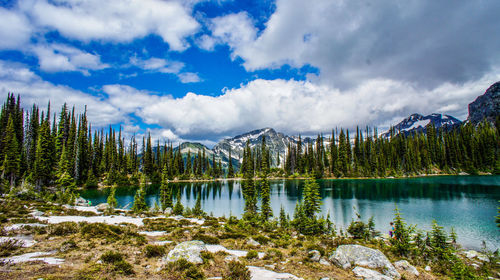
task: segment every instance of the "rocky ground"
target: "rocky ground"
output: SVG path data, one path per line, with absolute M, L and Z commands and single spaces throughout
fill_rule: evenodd
M 28 202 L 1 200 L 0 205 L 0 220 L 2 224 L 0 231 L 0 279 L 264 279 L 447 279 L 435 271 L 433 264 L 412 264 L 391 254 L 384 239 L 364 243 L 345 237 L 322 236 L 308 237 L 292 231 L 284 231 L 278 228 L 258 229 L 249 226 L 234 218 L 188 218 L 155 213 L 146 213 L 138 216 L 127 211 L 119 210 L 109 213 L 105 207 L 63 206 L 38 202 Z M 473 251 L 460 251 L 460 257 L 477 270 L 485 269 L 494 270 L 491 279 L 499 278 L 497 260 L 492 260 L 486 255 Z

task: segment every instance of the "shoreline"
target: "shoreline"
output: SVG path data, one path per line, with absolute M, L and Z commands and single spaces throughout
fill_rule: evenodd
M 377 179 L 383 180 L 392 179 L 396 180 L 401 179 L 409 179 L 431 177 L 438 177 L 461 176 L 495 176 L 499 174 L 495 174 L 487 173 L 474 175 L 468 174 L 459 174 L 444 173 L 440 174 L 424 174 L 408 176 L 396 177 L 391 176 L 385 177 L 323 177 L 316 180 L 379 180 Z M 236 181 L 241 181 L 245 179 L 240 177 L 236 177 L 234 178 L 226 178 L 206 179 L 170 180 L 167 182 L 172 183 L 202 183 L 213 182 Z M 307 180 L 309 177 L 268 177 L 267 179 L 271 181 L 284 180 Z M 96 188 L 94 188 L 100 190 L 110 188 L 113 186 L 109 185 L 103 185 Z M 258 181 L 263 179 L 259 177 L 255 177 L 252 179 Z M 85 187 L 80 187 L 79 190 L 85 190 Z

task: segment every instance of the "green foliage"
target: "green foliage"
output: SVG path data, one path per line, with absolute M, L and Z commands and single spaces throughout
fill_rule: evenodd
M 500 206 L 496 209 L 498 209 L 498 216 L 495 217 L 497 226 L 498 227 L 500 228 Z
M 314 218 L 316 214 L 320 211 L 321 199 L 319 192 L 319 185 L 316 180 L 312 178 L 308 178 L 305 182 L 304 190 L 303 195 L 303 207 L 304 215 L 308 218 Z
M 218 238 L 214 236 L 198 233 L 191 238 L 194 240 L 198 240 L 202 241 L 207 244 L 219 244 L 220 242 L 219 238 Z
M 110 251 L 106 251 L 102 256 L 101 254 L 100 260 L 104 263 L 112 265 L 112 270 L 125 275 L 129 275 L 134 274 L 133 268 L 131 264 L 130 264 L 124 260 L 124 256 L 120 252 Z
M 238 261 L 232 261 L 228 263 L 227 268 L 223 276 L 223 279 L 228 280 L 250 280 L 251 276 L 250 272 L 246 266 L 242 263 Z
M 285 229 L 289 227 L 289 219 L 283 207 L 283 205 L 281 205 L 279 218 L 280 226 L 280 227 L 285 228 Z
M 174 279 L 190 279 L 197 280 L 205 278 L 203 273 L 195 264 L 191 263 L 184 259 L 180 259 L 176 261 L 168 263 L 165 269 L 168 275 Z
M 207 214 L 202 210 L 201 205 L 201 188 L 197 193 L 197 197 L 196 201 L 195 206 L 192 210 L 192 214 L 196 216 L 202 216 Z
M 163 210 L 167 208 L 172 208 L 173 206 L 173 201 L 172 188 L 173 187 L 169 186 L 168 179 L 168 172 L 167 165 L 165 165 L 162 172 L 162 179 L 160 189 L 160 199 L 161 205 Z
M 396 206 L 395 211 L 395 216 L 393 221 L 394 225 L 394 238 L 390 239 L 393 246 L 394 251 L 399 255 L 404 257 L 409 255 L 413 247 L 411 240 L 411 236 L 414 231 L 414 227 L 409 227 L 404 220 L 401 215 L 398 208 Z
M 141 178 L 141 182 L 139 188 L 136 192 L 135 196 L 134 197 L 134 203 L 132 207 L 132 211 L 136 213 L 139 213 L 147 210 L 148 208 L 145 198 L 146 192 L 145 193 L 146 183 L 146 176 L 143 174 Z
M 253 259 L 258 258 L 258 252 L 254 250 L 251 250 L 247 252 L 246 259 Z
M 161 256 L 165 254 L 165 248 L 164 246 L 156 245 L 146 245 L 144 248 L 144 253 L 147 258 L 156 257 L 157 257 Z
M 108 250 L 108 251 L 101 255 L 100 260 L 105 263 L 108 263 L 113 264 L 123 260 L 123 254 L 119 252 L 115 251 L 112 251 Z
M 116 190 L 116 185 L 113 185 L 110 190 L 110 192 L 107 199 L 107 203 L 109 206 L 112 211 L 117 205 L 117 201 L 115 196 Z
M 182 215 L 184 211 L 184 207 L 181 202 L 181 190 L 179 189 L 177 196 L 177 200 L 175 205 L 173 209 L 173 214 L 176 215 Z
M 76 233 L 78 233 L 79 229 L 77 224 L 74 222 L 65 222 L 57 224 L 52 224 L 47 227 L 47 231 L 49 235 L 56 236 L 65 236 L 70 235 Z

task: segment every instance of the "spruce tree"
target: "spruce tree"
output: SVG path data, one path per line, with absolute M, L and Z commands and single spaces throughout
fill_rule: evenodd
M 229 150 L 229 156 L 228 171 L 227 178 L 234 178 L 234 171 L 232 162 L 231 147 Z
M 319 185 L 316 180 L 312 178 L 308 178 L 305 182 L 303 198 L 303 203 L 304 213 L 306 217 L 311 219 L 314 218 L 316 214 L 320 211 L 321 199 L 319 191 Z
M 11 115 L 8 120 L 8 124 L 5 133 L 5 137 L 3 138 L 4 156 L 3 163 L 1 167 L 2 169 L 3 178 L 7 178 L 9 182 L 11 188 L 15 186 L 15 180 L 19 174 L 20 164 L 20 157 L 18 151 L 18 146 L 19 146 L 16 135 L 14 129 L 14 123 Z
M 176 215 L 182 215 L 184 211 L 184 208 L 181 202 L 181 190 L 180 186 L 177 193 L 176 202 L 176 203 L 173 209 L 173 214 Z
M 110 192 L 107 199 L 107 203 L 111 212 L 115 211 L 114 210 L 117 206 L 117 202 L 115 194 L 116 192 L 116 185 L 113 185 L 110 190 Z
M 134 197 L 134 203 L 132 207 L 132 211 L 136 213 L 139 213 L 147 210 L 148 208 L 145 198 L 146 194 L 145 187 L 146 189 L 146 177 L 144 174 L 141 176 L 141 180 L 139 188 L 136 192 L 135 196 Z

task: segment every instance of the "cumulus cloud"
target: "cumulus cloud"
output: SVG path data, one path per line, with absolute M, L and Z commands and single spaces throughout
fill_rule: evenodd
M 29 22 L 25 16 L 16 12 L 11 11 L 0 7 L 0 49 L 13 49 L 21 47 L 26 44 L 29 40 L 32 32 L 32 28 Z
M 154 95 L 150 98 L 150 93 L 121 85 L 112 85 L 105 87 L 104 91 L 110 95 L 111 103 L 120 107 L 120 102 L 112 102 L 113 96 L 122 100 L 137 100 L 137 102 L 126 102 L 123 106 L 147 123 L 159 125 L 180 139 L 199 139 L 203 137 L 213 140 L 226 135 L 232 135 L 250 130 L 269 126 L 289 134 L 326 132 L 337 126 L 352 128 L 357 125 L 388 126 L 397 122 L 411 113 L 416 112 L 427 114 L 437 112 L 450 114 L 465 120 L 467 113 L 467 104 L 483 92 L 494 81 L 500 79 L 500 75 L 492 73 L 472 82 L 457 84 L 446 83 L 431 90 L 422 90 L 409 83 L 385 79 L 374 79 L 363 82 L 358 86 L 346 91 L 326 85 L 320 85 L 305 81 L 285 80 L 255 80 L 238 88 L 227 90 L 220 96 L 215 97 L 190 93 L 181 98 Z
M 411 83 L 421 88 L 429 89 L 437 87 L 444 83 L 462 83 L 476 80 L 500 65 L 500 28 L 500 18 L 496 11 L 500 10 L 500 1 L 426 1 L 414 0 L 396 4 L 392 1 L 369 2 L 365 1 L 340 1 L 320 0 L 312 2 L 298 0 L 277 0 L 275 11 L 265 24 L 265 28 L 255 37 L 255 29 L 244 14 L 232 14 L 215 19 L 211 29 L 213 36 L 231 47 L 233 56 L 241 57 L 244 61 L 244 66 L 248 71 L 278 67 L 287 64 L 297 68 L 309 64 L 319 68 L 321 81 L 342 88 L 356 87 L 360 81 L 371 79 L 388 79 Z M 238 22 L 238 28 L 228 24 Z
M 93 40 L 120 42 L 128 42 L 134 39 L 143 37 L 150 34 L 155 34 L 161 37 L 169 45 L 172 50 L 180 51 L 185 50 L 189 45 L 185 38 L 192 35 L 199 29 L 199 24 L 191 15 L 191 9 L 189 5 L 184 5 L 179 1 L 143 0 L 110 0 L 106 1 L 94 0 L 60 0 L 56 1 L 40 0 L 20 0 L 19 5 L 20 10 L 29 15 L 38 26 L 59 31 L 63 36 L 87 42 Z
M 35 53 L 38 58 L 40 69 L 48 72 L 71 71 L 79 71 L 88 76 L 88 70 L 100 70 L 109 67 L 109 65 L 102 63 L 99 56 L 97 55 L 85 52 L 70 46 L 59 44 L 40 44 L 32 47 L 31 51 Z
M 173 61 L 165 59 L 152 57 L 144 60 L 133 57 L 130 61 L 131 65 L 138 67 L 146 71 L 152 72 L 156 72 L 168 74 L 175 74 L 178 78 L 181 83 L 195 83 L 203 81 L 196 73 L 188 72 L 181 72 L 185 65 L 185 64 L 179 61 Z

